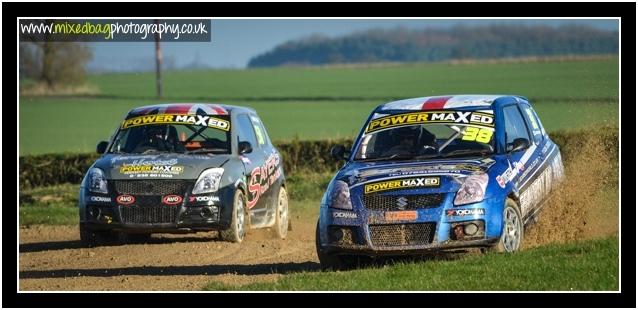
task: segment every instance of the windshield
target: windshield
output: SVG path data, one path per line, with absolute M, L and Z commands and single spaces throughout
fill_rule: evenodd
M 197 115 L 175 114 L 156 114 L 128 118 L 122 123 L 109 152 L 116 153 L 146 154 L 153 153 L 205 153 L 230 154 L 230 123 L 228 115 Z
M 485 156 L 494 152 L 494 118 L 491 110 L 484 110 L 480 111 L 430 111 L 390 114 L 375 114 L 369 123 L 360 139 L 360 143 L 354 157 L 355 160 L 391 160 L 429 158 L 468 157 Z

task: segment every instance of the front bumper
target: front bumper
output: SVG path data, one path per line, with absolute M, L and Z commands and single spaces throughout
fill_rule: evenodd
M 212 212 L 208 211 L 202 212 L 204 207 L 180 207 L 170 211 L 175 213 L 175 222 L 168 222 L 142 223 L 129 221 L 122 211 L 123 206 L 102 206 L 90 205 L 86 207 L 86 220 L 81 222 L 87 227 L 94 230 L 115 230 L 133 232 L 145 232 L 149 233 L 174 232 L 207 231 L 228 228 L 228 224 L 221 220 L 221 210 L 225 208 L 221 206 L 211 206 L 218 211 Z
M 486 199 L 481 202 L 462 206 L 454 206 L 452 202 L 454 194 L 447 196 L 439 206 L 413 210 L 409 217 L 395 211 L 372 211 L 357 205 L 354 211 L 340 210 L 325 207 L 321 207 L 319 232 L 321 248 L 325 253 L 338 254 L 356 254 L 379 255 L 412 254 L 477 247 L 487 247 L 497 243 L 501 235 L 503 199 Z M 465 227 L 471 225 L 477 230 L 473 235 L 465 234 Z M 464 210 L 457 213 L 448 210 Z
M 233 188 L 225 187 L 215 193 L 203 195 L 190 195 L 191 187 L 187 187 L 183 195 L 163 195 L 159 194 L 147 195 L 126 194 L 118 193 L 112 190 L 110 195 L 97 195 L 89 192 L 83 187 L 80 192 L 79 209 L 80 223 L 93 230 L 115 230 L 133 232 L 155 233 L 164 232 L 172 232 L 176 233 L 198 231 L 223 230 L 230 227 L 234 194 Z M 118 202 L 118 195 L 134 196 L 133 202 L 127 205 Z M 162 199 L 167 196 L 181 196 L 181 202 L 173 204 Z

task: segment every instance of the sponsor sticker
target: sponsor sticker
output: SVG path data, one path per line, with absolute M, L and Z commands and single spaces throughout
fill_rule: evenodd
M 386 221 L 394 222 L 399 221 L 412 221 L 416 220 L 418 216 L 417 211 L 394 211 L 390 212 L 385 212 L 384 215 Z
M 494 115 L 475 111 L 423 111 L 421 112 L 415 112 L 391 115 L 372 120 L 368 124 L 364 133 L 369 133 L 389 128 L 405 125 L 410 125 L 430 123 L 447 123 L 466 124 L 491 128 L 494 126 Z
M 273 151 L 273 152 L 266 160 L 262 166 L 255 167 L 251 172 L 248 187 L 248 200 L 247 204 L 249 209 L 253 208 L 258 202 L 260 197 L 264 195 L 277 180 L 281 177 L 283 170 L 280 161 L 280 157 L 278 153 Z
M 534 117 L 533 113 L 530 108 L 525 108 L 528 118 L 534 130 L 538 130 L 539 135 L 540 133 L 539 126 L 537 122 L 535 117 Z
M 126 129 L 132 127 L 153 124 L 185 124 L 210 127 L 226 131 L 230 131 L 230 121 L 225 120 L 207 115 L 172 114 L 155 114 L 153 115 L 145 115 L 132 118 L 126 120 L 121 124 L 121 129 Z
M 119 173 L 122 174 L 127 175 L 131 178 L 138 177 L 158 177 L 171 178 L 176 175 L 181 175 L 184 171 L 184 166 L 176 164 L 178 163 L 177 159 L 161 160 L 150 160 L 143 158 L 130 162 L 121 164 L 119 167 Z
M 520 162 L 514 162 L 512 166 L 508 167 L 501 175 L 496 176 L 496 180 L 499 185 L 501 188 L 505 188 L 506 184 L 514 179 L 514 178 L 517 174 L 525 169 L 524 163 Z
M 352 212 L 333 212 L 332 214 L 334 218 L 342 218 L 351 219 L 355 219 L 357 218 L 357 214 Z
M 95 202 L 111 202 L 111 197 L 92 196 L 91 196 L 89 199 L 90 201 Z
M 359 178 L 366 178 L 370 176 L 383 174 L 387 174 L 391 176 L 405 176 L 427 174 L 431 175 L 442 174 L 448 174 L 461 173 L 466 171 L 469 172 L 480 172 L 484 171 L 484 166 L 468 163 L 462 163 L 458 164 L 445 164 L 423 165 L 408 167 L 386 168 L 374 168 L 361 171 L 357 176 Z
M 220 200 L 220 198 L 216 196 L 192 196 L 190 197 L 189 198 L 189 202 L 219 202 Z
M 446 210 L 446 213 L 448 217 L 459 216 L 466 216 L 473 215 L 471 216 L 480 215 L 485 215 L 485 210 L 481 208 L 477 208 L 475 209 L 450 209 Z
M 119 204 L 124 205 L 130 205 L 134 203 L 135 203 L 135 198 L 134 196 L 125 194 L 126 195 L 120 195 L 116 198 L 116 202 Z
M 383 191 L 390 190 L 405 188 L 426 187 L 438 187 L 440 184 L 440 177 L 425 177 L 421 178 L 417 178 L 401 179 L 385 181 L 374 183 L 366 184 L 364 188 L 364 193 L 366 194 Z
M 148 173 L 159 173 L 166 174 L 177 175 L 181 174 L 184 170 L 184 166 L 173 166 L 167 165 L 163 166 L 145 165 L 130 165 L 124 164 L 119 171 L 122 174 Z
M 181 196 L 177 195 L 166 195 L 168 196 L 164 196 L 162 200 L 163 203 L 169 205 L 175 205 L 180 204 L 183 200 L 183 198 Z
M 242 155 L 243 156 L 240 156 L 241 161 L 244 163 L 248 165 L 252 164 L 252 162 L 249 158 Z

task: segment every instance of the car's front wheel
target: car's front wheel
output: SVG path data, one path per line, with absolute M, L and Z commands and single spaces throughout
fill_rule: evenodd
M 220 232 L 221 240 L 237 243 L 242 242 L 245 236 L 246 232 L 246 205 L 244 195 L 241 190 L 237 189 L 235 193 L 234 198 L 232 214 L 231 223 L 229 228 Z
M 275 237 L 282 239 L 286 238 L 289 225 L 289 217 L 288 198 L 286 189 L 282 186 L 279 191 L 276 208 L 275 217 L 275 225 L 273 229 Z
M 523 223 L 519 205 L 513 200 L 507 197 L 503 211 L 503 227 L 501 236 L 498 243 L 493 248 L 494 251 L 501 253 L 509 253 L 517 251 L 520 249 L 524 235 Z

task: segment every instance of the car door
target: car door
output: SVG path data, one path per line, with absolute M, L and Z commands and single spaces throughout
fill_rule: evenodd
M 522 199 L 527 203 L 531 200 L 530 213 L 535 213 L 546 198 L 551 190 L 557 183 L 555 179 L 559 178 L 562 173 L 562 162 L 560 159 L 560 152 L 558 148 L 546 134 L 544 129 L 536 113 L 529 104 L 523 102 L 520 106 L 531 133 L 532 138 L 537 147 L 537 159 L 528 165 L 525 171 L 522 175 L 523 179 L 520 186 L 523 193 Z
M 525 199 L 521 199 L 521 212 L 524 219 L 537 201 L 535 198 L 525 194 L 534 180 L 539 175 L 535 171 L 542 162 L 541 152 L 537 143 L 533 137 L 521 110 L 518 104 L 512 104 L 503 107 L 503 113 L 505 133 L 505 146 L 507 154 L 507 159 L 509 167 L 506 174 L 507 181 L 512 182 L 519 193 L 519 197 L 525 197 Z M 517 139 L 525 139 L 527 142 L 527 147 L 516 151 L 512 150 Z
M 262 172 L 265 161 L 263 153 L 259 146 L 258 142 L 249 114 L 241 114 L 236 117 L 237 123 L 237 145 L 240 142 L 249 142 L 252 147 L 251 153 L 239 154 L 245 168 L 244 172 L 247 188 L 247 202 L 248 208 L 252 211 L 263 209 L 266 207 L 266 199 L 262 199 L 262 195 L 266 190 L 262 184 L 268 179 L 263 177 Z
M 266 188 L 264 193 L 262 190 L 262 197 L 259 199 L 264 199 L 265 207 L 270 210 L 274 208 L 276 192 L 272 187 L 273 183 L 271 177 L 274 177 L 276 167 L 275 164 L 274 151 L 266 132 L 262 122 L 257 115 L 251 113 L 250 118 L 251 122 L 256 135 L 258 150 L 256 150 L 264 160 L 261 174 L 266 180 L 262 179 L 261 186 Z

